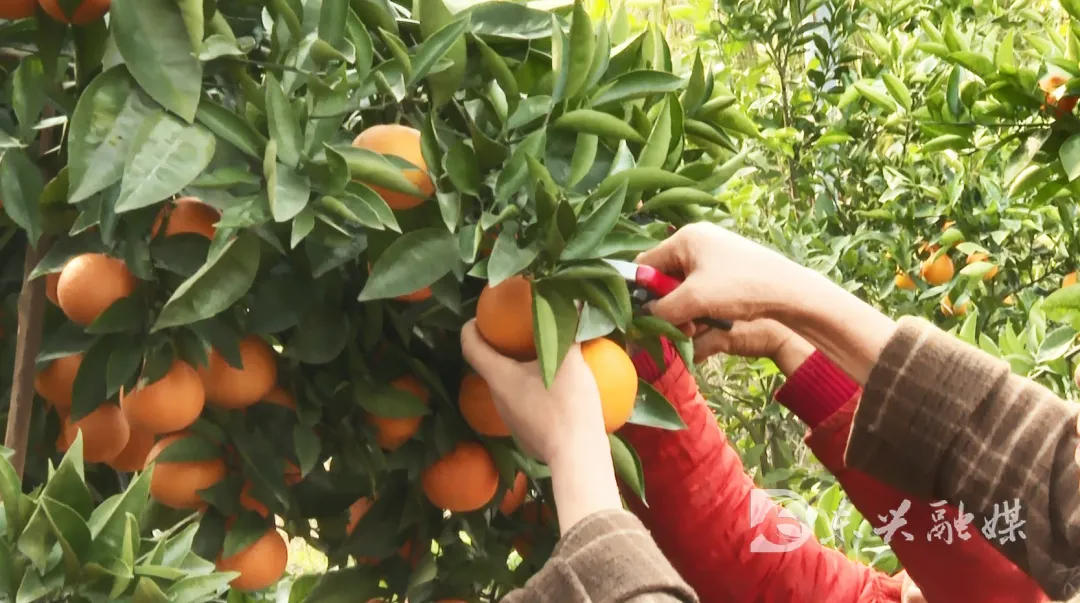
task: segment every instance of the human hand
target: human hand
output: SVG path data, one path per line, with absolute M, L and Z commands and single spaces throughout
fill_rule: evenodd
M 701 361 L 708 357 L 718 353 L 757 358 L 762 357 L 771 359 L 783 373 L 790 376 L 814 351 L 814 347 L 807 341 L 781 323 L 770 319 L 757 319 L 750 321 L 736 321 L 730 331 L 698 327 L 692 331 L 696 361 Z
M 804 275 L 812 273 L 778 253 L 713 224 L 697 223 L 683 228 L 654 248 L 639 255 L 636 261 L 670 275 L 683 278 L 683 284 L 650 306 L 652 313 L 676 325 L 685 325 L 696 318 L 709 317 L 745 321 L 771 316 L 773 310 L 802 295 Z

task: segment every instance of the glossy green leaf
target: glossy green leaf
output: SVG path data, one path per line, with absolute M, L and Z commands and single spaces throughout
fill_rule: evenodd
M 132 141 L 127 161 L 124 167 L 123 178 L 119 197 L 116 202 L 115 211 L 121 213 L 155 204 L 176 193 L 193 180 L 206 168 L 213 156 L 216 138 L 204 128 L 198 125 L 187 125 L 161 111 L 145 119 Z
M 463 15 L 454 25 L 454 17 L 441 0 L 417 0 L 415 6 L 417 10 L 415 16 L 420 22 L 420 30 L 425 42 L 417 54 L 416 59 L 424 62 L 421 67 L 429 70 L 440 58 L 444 57 L 451 61 L 451 66 L 437 73 L 432 73 L 427 79 L 433 103 L 437 108 L 451 99 L 463 82 L 467 66 L 467 47 L 462 34 L 467 26 L 470 14 Z M 443 45 L 449 41 L 449 48 L 444 50 Z M 457 26 L 462 26 L 461 34 L 457 30 Z
M 668 399 L 645 380 L 639 380 L 638 397 L 628 423 L 670 430 L 678 430 L 685 429 L 686 425 Z
M 311 191 L 311 185 L 307 176 L 282 163 L 275 163 L 266 175 L 267 181 L 267 196 L 272 216 L 276 222 L 288 221 L 296 216 L 307 206 Z
M 395 191 L 420 197 L 424 194 L 409 180 L 403 176 L 401 169 L 382 155 L 370 151 L 349 146 L 334 146 L 333 150 L 342 155 L 349 167 L 352 178 L 368 184 L 377 185 Z
M 593 166 L 597 151 L 599 139 L 596 135 L 583 133 L 577 135 L 575 146 L 570 165 L 570 171 L 566 183 L 566 187 L 573 187 L 581 181 L 589 172 Z
M 644 477 L 640 459 L 636 453 L 621 437 L 614 434 L 609 434 L 609 438 L 613 462 L 616 474 L 623 483 L 645 503 Z
M 588 109 L 580 109 L 566 113 L 554 121 L 553 127 L 560 129 L 565 129 L 581 133 L 593 134 L 598 136 L 629 140 L 635 142 L 644 142 L 642 136 L 627 122 L 610 114 Z
M 30 240 L 35 242 L 40 238 L 42 231 L 42 216 L 39 200 L 44 187 L 44 181 L 40 170 L 22 149 L 8 149 L 0 159 L 0 193 L 4 202 L 4 211 L 14 222 L 26 231 Z
M 583 92 L 587 81 L 589 77 L 594 55 L 596 41 L 591 21 L 582 0 L 575 0 L 569 36 L 568 63 L 568 70 L 564 94 L 564 98 L 573 99 Z
M 650 70 L 638 70 L 621 74 L 597 91 L 590 99 L 590 105 L 595 106 L 600 106 L 612 103 L 619 103 L 656 94 L 661 94 L 677 91 L 683 88 L 686 84 L 684 80 L 676 75 L 666 72 Z
M 707 206 L 719 203 L 718 199 L 712 195 L 698 189 L 686 187 L 675 187 L 663 191 L 655 195 L 643 204 L 640 211 L 645 212 L 654 211 L 665 208 L 694 204 Z
M 299 122 L 288 99 L 277 80 L 271 73 L 267 73 L 264 85 L 266 92 L 267 119 L 270 135 L 277 143 L 277 157 L 283 163 L 292 168 L 296 168 L 300 161 L 303 148 L 303 137 Z
M 214 316 L 230 307 L 250 289 L 259 266 L 260 246 L 258 238 L 251 233 L 242 233 L 219 248 L 196 273 L 183 282 L 175 291 L 162 309 L 151 331 L 155 332 L 164 328 L 189 324 Z
M 373 263 L 370 276 L 359 296 L 359 301 L 390 298 L 411 293 L 430 285 L 450 271 L 453 263 L 447 259 L 457 257 L 457 244 L 452 235 L 443 228 L 427 228 L 406 233 L 396 239 Z
M 616 224 L 623 207 L 628 188 L 625 179 L 609 194 L 604 197 L 597 197 L 597 202 L 591 213 L 581 220 L 576 233 L 563 250 L 561 257 L 568 260 L 595 257 L 595 250 Z
M 533 319 L 537 356 L 545 386 L 550 387 L 554 380 L 557 371 L 574 340 L 577 331 L 578 311 L 573 299 L 566 296 L 558 289 L 546 287 L 541 283 L 533 288 Z
M 438 61 L 444 57 L 454 48 L 458 46 L 464 49 L 464 42 L 462 38 L 468 24 L 467 19 L 457 19 L 446 24 L 427 37 L 417 50 L 411 60 L 413 69 L 406 83 L 410 86 L 414 85 L 428 74 Z M 422 0 L 426 2 L 432 2 L 436 0 Z
M 47 81 L 45 77 L 45 71 L 40 56 L 30 55 L 20 61 L 12 76 L 12 90 L 11 103 L 19 123 L 20 136 L 29 143 L 33 138 L 34 129 L 45 103 Z
M 1061 163 L 1070 182 L 1076 180 L 1080 175 L 1080 134 L 1074 134 L 1067 139 L 1061 146 L 1059 152 L 1059 156 Z

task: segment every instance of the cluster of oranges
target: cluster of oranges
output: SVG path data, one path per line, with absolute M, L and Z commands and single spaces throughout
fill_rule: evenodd
M 56 21 L 67 24 L 84 25 L 92 22 L 103 16 L 109 9 L 112 0 L 84 0 L 72 11 L 70 15 L 65 13 L 58 0 L 4 0 L 0 5 L 0 19 L 15 20 L 29 17 L 34 14 L 36 6 L 40 5 L 43 11 Z

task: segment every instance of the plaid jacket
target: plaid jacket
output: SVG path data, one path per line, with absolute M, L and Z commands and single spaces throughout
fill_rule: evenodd
M 1078 408 L 1028 379 L 1011 374 L 1009 364 L 965 344 L 918 318 L 903 318 L 872 371 L 856 414 L 846 453 L 846 463 L 918 496 L 945 499 L 973 514 L 972 528 L 979 529 L 1020 567 L 1034 577 L 1052 598 L 1065 599 L 1080 594 L 1080 467 L 1077 463 L 1077 422 Z

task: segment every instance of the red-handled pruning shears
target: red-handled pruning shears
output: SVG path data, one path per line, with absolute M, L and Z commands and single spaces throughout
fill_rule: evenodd
M 606 259 L 604 261 L 611 266 L 628 282 L 638 286 L 635 295 L 639 300 L 645 302 L 665 296 L 675 290 L 683 281 L 661 272 L 652 267 L 622 260 Z M 728 320 L 706 317 L 693 320 L 694 321 L 717 329 L 728 330 L 732 329 L 732 322 Z

